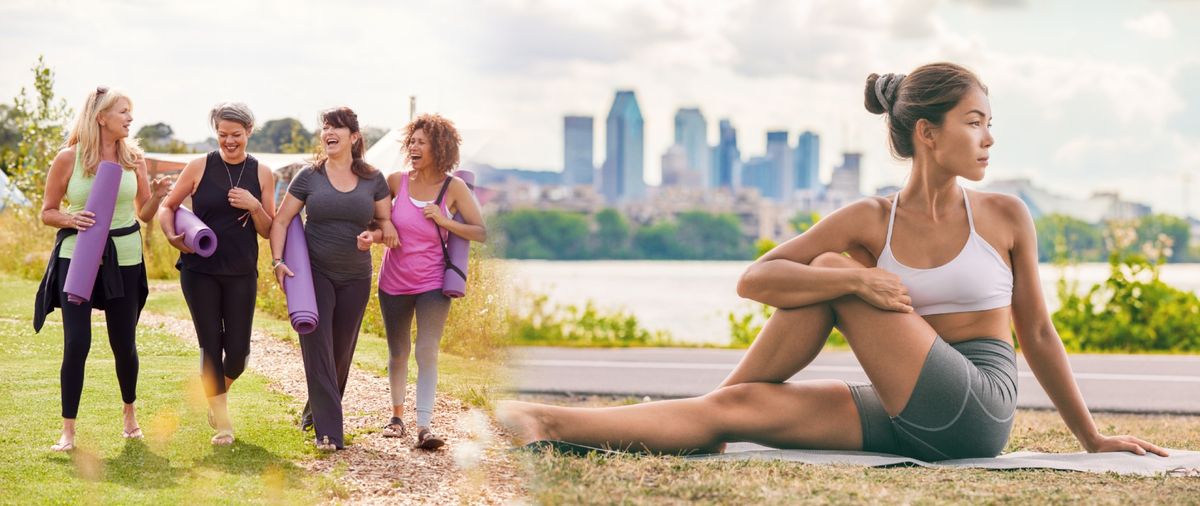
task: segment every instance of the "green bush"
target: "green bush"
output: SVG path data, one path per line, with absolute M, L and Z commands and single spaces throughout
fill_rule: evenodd
M 741 314 L 731 311 L 727 316 L 730 327 L 730 348 L 747 348 L 751 345 L 776 309 L 764 304 L 757 304 L 753 309 Z M 831 332 L 825 344 L 836 347 L 845 347 L 849 345 L 839 330 L 835 328 Z
M 1067 349 L 1071 351 L 1108 351 L 1131 352 L 1158 351 L 1200 351 L 1200 301 L 1194 293 L 1177 289 L 1160 280 L 1160 267 L 1171 255 L 1171 238 L 1162 234 L 1153 244 L 1144 244 L 1142 252 L 1129 252 L 1128 243 L 1132 243 L 1133 231 L 1113 232 L 1118 247 L 1112 249 L 1109 259 L 1110 277 L 1081 294 L 1078 289 L 1078 283 L 1060 279 L 1057 290 L 1062 305 L 1051 317 Z
M 677 345 L 666 331 L 649 331 L 640 327 L 636 317 L 623 311 L 604 313 L 598 310 L 590 300 L 581 308 L 573 305 L 551 307 L 545 295 L 532 296 L 525 311 L 509 313 L 509 329 L 515 345 L 541 345 L 595 347 L 669 346 Z

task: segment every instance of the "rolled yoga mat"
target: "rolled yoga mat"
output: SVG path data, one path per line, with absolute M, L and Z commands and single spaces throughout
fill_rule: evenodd
M 123 175 L 123 168 L 115 162 L 100 161 L 84 210 L 94 213 L 95 224 L 87 229 L 77 234 L 75 249 L 70 262 L 64 286 L 68 301 L 77 305 L 90 300 L 100 264 L 107 242 L 119 189 Z
M 303 226 L 299 216 L 295 216 L 288 227 L 283 256 L 284 262 L 293 273 L 293 277 L 285 277 L 284 284 L 290 321 L 293 328 L 301 335 L 312 333 L 317 327 L 319 318 L 308 250 Z
M 447 241 L 447 247 L 450 264 L 456 267 L 462 274 L 452 269 L 446 268 L 443 286 L 443 295 L 452 298 L 459 298 L 465 295 L 470 245 L 468 240 L 450 232 Z M 454 171 L 454 175 L 464 180 L 470 188 L 474 187 L 475 176 L 471 171 L 465 170 Z M 455 222 L 465 223 L 460 213 L 456 212 L 452 218 Z
M 189 209 L 180 205 L 175 212 L 175 227 L 176 233 L 184 233 L 184 244 L 202 257 L 210 257 L 215 251 L 217 247 L 217 238 L 214 232 Z

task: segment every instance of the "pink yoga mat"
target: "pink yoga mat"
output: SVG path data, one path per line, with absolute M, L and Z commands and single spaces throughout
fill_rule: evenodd
M 94 214 L 95 225 L 77 234 L 76 245 L 68 270 L 64 288 L 68 301 L 77 305 L 90 300 L 103 253 L 107 242 L 123 172 L 122 166 L 114 162 L 102 161 L 99 165 L 84 209 Z
M 317 327 L 319 319 L 309 256 L 304 230 L 300 217 L 296 215 L 288 226 L 283 255 L 284 262 L 295 276 L 284 278 L 284 284 L 290 321 L 294 329 L 301 335 L 312 333 Z
M 202 257 L 210 257 L 215 251 L 217 247 L 217 238 L 215 233 L 188 208 L 181 206 L 175 211 L 175 232 L 184 234 L 184 244 Z
M 452 298 L 459 298 L 465 296 L 466 284 L 465 274 L 468 274 L 468 265 L 470 245 L 468 240 L 452 233 L 448 233 L 447 247 L 450 263 L 459 269 L 465 275 L 461 277 L 457 271 L 448 268 L 445 272 L 443 287 L 443 295 Z M 475 176 L 471 171 L 465 170 L 454 171 L 454 175 L 462 179 L 470 186 L 474 186 Z M 455 222 L 465 223 L 460 213 L 456 212 L 452 218 Z

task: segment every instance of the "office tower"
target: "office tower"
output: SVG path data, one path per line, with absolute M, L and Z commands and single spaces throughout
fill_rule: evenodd
M 564 121 L 564 151 L 563 184 L 568 186 L 579 185 L 589 185 L 593 183 L 595 169 L 593 160 L 594 138 L 593 127 L 594 121 L 591 116 L 565 116 Z
M 644 137 L 643 130 L 643 119 L 633 91 L 618 91 L 606 120 L 606 157 L 601 177 L 602 194 L 608 203 L 640 199 L 644 195 L 645 187 L 643 176 L 644 157 L 643 152 Z

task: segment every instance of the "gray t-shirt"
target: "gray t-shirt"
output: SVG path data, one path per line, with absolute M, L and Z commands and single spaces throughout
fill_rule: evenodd
M 340 281 L 368 279 L 372 276 L 372 265 L 370 253 L 358 250 L 356 236 L 365 230 L 374 217 L 375 202 L 390 198 L 390 191 L 383 173 L 377 171 L 366 179 L 360 178 L 352 191 L 342 192 L 333 187 L 324 171 L 319 172 L 308 166 L 299 171 L 290 184 L 288 192 L 305 203 L 306 212 L 305 233 L 312 268 L 332 280 Z

